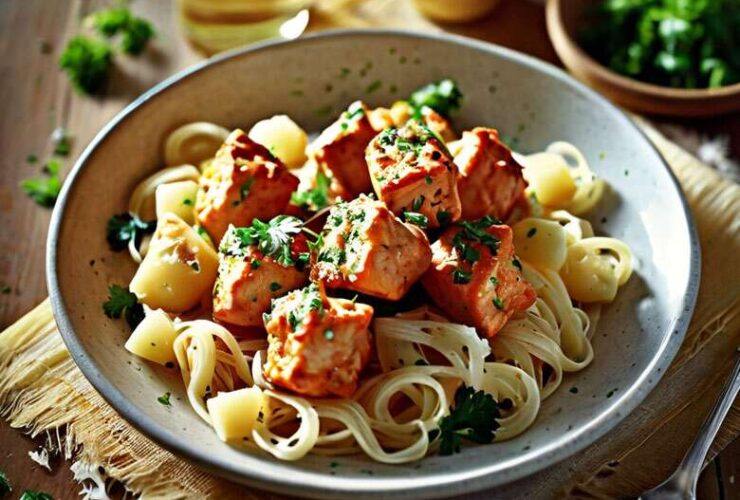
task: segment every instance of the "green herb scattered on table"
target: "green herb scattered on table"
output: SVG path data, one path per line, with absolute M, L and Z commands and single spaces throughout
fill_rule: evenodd
M 70 133 L 66 129 L 62 127 L 57 127 L 53 132 L 51 136 L 51 140 L 54 147 L 54 154 L 60 156 L 65 156 L 69 155 L 71 148 L 71 142 L 72 138 Z
M 740 3 L 736 0 L 606 0 L 595 9 L 593 21 L 580 33 L 582 46 L 597 60 L 617 72 L 640 80 L 659 85 L 680 88 L 715 88 L 740 82 Z
M 455 404 L 450 410 L 450 414 L 441 418 L 439 424 L 440 447 L 438 452 L 442 455 L 449 455 L 460 451 L 462 439 L 484 444 L 492 442 L 495 436 L 495 431 L 499 426 L 498 419 L 500 415 L 497 404 L 491 395 L 481 390 L 477 391 L 471 387 L 462 386 L 455 395 Z
M 112 50 L 107 42 L 97 40 L 86 36 L 78 35 L 70 40 L 59 60 L 60 68 L 66 72 L 73 85 L 80 93 L 91 94 L 99 90 L 105 82 L 112 63 Z
M 107 301 L 103 303 L 103 311 L 109 318 L 118 319 L 123 315 L 133 331 L 143 319 L 145 315 L 143 307 L 138 301 L 136 295 L 132 293 L 126 288 L 114 284 L 109 287 L 109 297 Z
M 39 205 L 49 208 L 53 207 L 61 190 L 62 183 L 59 175 L 60 165 L 57 160 L 50 160 L 43 169 L 46 176 L 26 179 L 21 182 L 21 187 L 25 193 L 35 201 Z
M 126 8 L 115 8 L 113 9 L 99 11 L 93 14 L 92 21 L 96 30 L 106 37 L 110 38 L 121 33 L 121 48 L 126 54 L 137 55 L 141 53 L 148 42 L 156 34 L 150 22 L 135 16 Z
M 0 287 L 0 294 L 6 295 L 11 293 L 12 289 L 9 285 L 5 284 L 1 286 Z

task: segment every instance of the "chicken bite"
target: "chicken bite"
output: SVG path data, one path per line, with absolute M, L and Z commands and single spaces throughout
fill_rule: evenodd
M 502 328 L 513 314 L 527 309 L 536 301 L 536 294 L 533 288 L 522 276 L 521 265 L 514 255 L 513 234 L 511 227 L 499 223 L 493 218 L 486 217 L 472 222 L 463 222 L 446 230 L 432 246 L 433 255 L 432 264 L 422 279 L 423 286 L 434 302 L 455 321 L 474 326 L 482 336 L 492 337 Z
M 369 144 L 366 153 L 367 162 L 372 178 L 373 186 L 380 200 L 384 202 L 392 212 L 408 221 L 413 220 L 418 221 L 422 227 L 440 227 L 459 219 L 461 212 L 460 201 L 457 190 L 457 169 L 443 142 L 428 127 L 415 121 L 409 121 L 404 127 L 386 129 Z M 408 212 L 422 215 L 409 217 Z
M 260 250 L 260 245 L 244 232 L 246 228 L 236 228 L 231 226 L 222 239 L 219 251 L 219 261 L 218 274 L 213 290 L 213 315 L 217 320 L 240 326 L 263 326 L 262 315 L 270 309 L 271 300 L 303 286 L 308 282 L 308 248 L 305 237 L 301 234 L 290 237 L 290 241 L 286 242 L 289 248 L 288 253 L 277 257 L 266 254 Z
M 404 223 L 394 216 L 383 203 L 363 195 L 349 203 L 342 203 L 333 207 L 325 225 L 313 272 L 315 277 L 331 288 L 343 288 L 390 300 L 397 300 L 404 296 L 427 269 L 431 261 L 431 249 L 425 234 L 416 226 Z
M 372 307 L 347 300 L 326 297 L 318 285 L 312 284 L 302 289 L 294 291 L 282 298 L 275 300 L 271 314 L 265 316 L 265 326 L 268 333 L 268 349 L 264 372 L 271 383 L 303 395 L 317 397 L 336 396 L 348 398 L 357 390 L 359 374 L 369 359 L 371 348 L 369 327 L 373 313 Z
M 343 199 L 351 199 L 362 193 L 370 192 L 372 188 L 370 177 L 364 155 L 365 150 L 368 144 L 377 133 L 370 123 L 368 116 L 368 110 L 364 103 L 359 100 L 350 105 L 346 111 L 341 114 L 340 118 L 323 131 L 313 144 L 309 146 L 308 155 L 332 181 L 332 190 L 338 192 Z
M 517 202 L 521 199 L 527 184 L 522 175 L 522 167 L 513 157 L 510 149 L 501 142 L 495 129 L 478 127 L 470 131 L 464 132 L 459 144 L 460 152 L 456 155 L 454 160 L 459 170 L 458 190 L 462 207 L 462 219 L 471 220 L 488 215 L 504 220 L 508 218 Z
M 219 242 L 230 224 L 237 226 L 245 226 L 251 224 L 253 219 L 267 220 L 283 212 L 300 180 L 291 174 L 282 162 L 276 158 L 265 148 L 250 139 L 244 131 L 237 129 L 232 132 L 218 151 L 214 160 L 200 178 L 200 190 L 196 203 L 197 222 L 206 229 L 215 242 Z

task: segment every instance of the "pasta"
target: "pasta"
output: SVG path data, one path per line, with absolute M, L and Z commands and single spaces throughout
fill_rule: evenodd
M 129 209 L 132 216 L 156 215 L 157 227 L 147 246 L 129 241 L 133 258 L 143 259 L 128 288 L 144 306 L 145 316 L 126 343 L 128 351 L 152 362 L 179 368 L 191 408 L 228 444 L 265 451 L 282 460 L 298 460 L 310 453 L 335 456 L 362 453 L 376 461 L 391 464 L 413 462 L 435 452 L 446 454 L 459 450 L 461 440 L 483 442 L 508 440 L 526 431 L 536 420 L 541 403 L 558 389 L 567 373 L 583 370 L 595 357 L 591 342 L 603 304 L 611 303 L 632 272 L 630 247 L 617 239 L 595 235 L 589 222 L 579 216 L 595 206 L 605 189 L 575 145 L 554 142 L 543 152 L 525 156 L 509 152 L 493 129 L 479 128 L 446 146 L 442 137 L 456 137 L 448 121 L 431 107 L 415 114 L 407 111 L 402 120 L 383 107 L 372 111 L 375 119 L 361 123 L 368 107 L 355 104 L 310 148 L 304 130 L 283 114 L 255 123 L 248 136 L 203 121 L 178 128 L 165 140 L 165 168 L 143 181 L 132 193 Z M 341 180 L 331 168 L 346 168 L 345 155 L 366 149 L 378 200 L 360 194 L 321 209 L 350 190 L 333 191 L 326 179 Z M 251 198 L 252 180 L 267 171 L 275 178 L 303 164 L 301 184 L 290 207 L 273 207 L 268 197 Z M 192 201 L 216 181 L 203 182 L 198 165 L 219 164 L 219 188 L 229 206 L 208 206 L 208 219 Z M 213 220 L 252 202 L 249 213 L 283 213 L 239 228 L 231 224 L 223 239 L 208 229 Z M 455 178 L 495 176 L 498 191 L 478 197 L 475 185 L 457 198 Z M 484 218 L 459 221 L 466 203 L 486 201 Z M 411 309 L 392 300 L 423 292 L 428 305 Z M 377 122 L 383 124 L 370 145 L 357 138 Z M 412 191 L 391 191 L 386 168 Z M 476 408 L 477 421 L 460 426 L 465 406 Z M 362 293 L 351 300 L 330 297 L 338 289 Z M 433 174 L 405 176 L 423 163 Z M 421 183 L 424 195 L 413 195 L 413 182 Z M 264 328 L 251 328 L 262 313 Z M 341 153 L 331 150 L 333 140 L 341 142 Z M 319 235 L 308 225 L 326 224 Z M 425 292 L 409 291 L 416 281 Z M 383 195 L 393 192 L 393 208 Z M 489 148 L 484 155 L 471 148 Z M 378 305 L 371 296 L 387 300 Z M 435 207 L 457 207 L 449 212 Z

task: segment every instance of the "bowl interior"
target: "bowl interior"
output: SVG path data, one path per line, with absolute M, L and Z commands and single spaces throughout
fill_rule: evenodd
M 606 101 L 552 67 L 504 49 L 455 38 L 438 38 L 393 32 L 362 32 L 325 35 L 228 55 L 168 81 L 141 98 L 108 126 L 82 156 L 58 204 L 49 241 L 50 290 L 59 324 L 74 357 L 92 383 L 124 417 L 156 441 L 227 476 L 276 489 L 314 495 L 339 496 L 350 491 L 408 497 L 453 494 L 509 481 L 547 466 L 594 441 L 634 408 L 655 384 L 680 343 L 695 294 L 696 250 L 681 194 L 658 154 L 630 121 Z M 246 452 L 223 444 L 189 407 L 177 372 L 156 368 L 129 354 L 123 346 L 128 334 L 125 322 L 108 320 L 100 310 L 110 283 L 127 284 L 136 268 L 125 253 L 111 253 L 103 237 L 107 218 L 125 210 L 130 192 L 139 180 L 162 165 L 162 140 L 176 127 L 189 121 L 210 121 L 229 127 L 247 128 L 258 119 L 285 112 L 309 131 L 318 131 L 350 102 L 361 97 L 371 105 L 390 104 L 424 83 L 446 77 L 457 79 L 466 99 L 454 123 L 459 131 L 477 125 L 496 126 L 522 152 L 537 151 L 556 139 L 569 141 L 580 147 L 598 175 L 606 179 L 612 190 L 589 217 L 598 232 L 626 240 L 634 251 L 636 272 L 613 304 L 605 309 L 594 343 L 595 361 L 585 371 L 567 376 L 562 387 L 544 403 L 535 425 L 517 439 L 488 446 L 471 446 L 455 457 L 431 456 L 416 464 L 380 465 L 360 456 L 334 458 L 311 456 L 294 463 L 281 462 L 262 452 Z M 157 396 L 172 391 L 172 409 L 157 403 Z

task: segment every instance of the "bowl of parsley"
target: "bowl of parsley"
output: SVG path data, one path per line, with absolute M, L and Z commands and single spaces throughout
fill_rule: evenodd
M 657 0 L 547 0 L 547 29 L 556 51 L 566 67 L 578 78 L 627 108 L 642 112 L 678 116 L 711 116 L 740 111 L 740 31 L 740 3 L 735 0 L 703 0 L 697 1 Z

